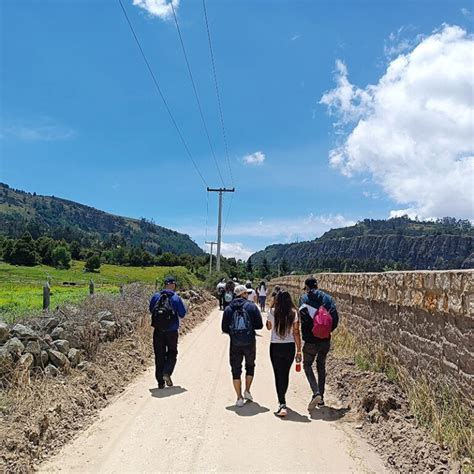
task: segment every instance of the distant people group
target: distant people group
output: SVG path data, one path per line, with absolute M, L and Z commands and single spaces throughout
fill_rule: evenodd
M 326 358 L 330 348 L 331 333 L 338 326 L 339 318 L 334 300 L 331 296 L 319 289 L 315 278 L 305 279 L 304 294 L 300 297 L 299 308 L 296 307 L 289 292 L 276 285 L 272 292 L 265 327 L 271 332 L 270 343 L 270 360 L 273 368 L 278 404 L 275 414 L 280 417 L 287 416 L 286 394 L 288 389 L 290 371 L 295 360 L 298 371 L 302 360 L 305 374 L 312 392 L 308 406 L 308 410 L 324 406 L 325 381 L 326 377 Z M 235 279 L 227 281 L 223 280 L 217 284 L 216 290 L 220 308 L 223 312 L 221 330 L 230 337 L 229 356 L 233 385 L 236 396 L 236 407 L 240 408 L 253 400 L 251 389 L 255 374 L 256 348 L 256 331 L 264 327 L 261 312 L 266 312 L 267 284 L 262 280 L 254 290 L 250 281 L 243 285 Z M 150 302 L 150 311 L 152 315 L 153 337 L 153 344 L 155 355 L 155 374 L 159 389 L 173 385 L 171 378 L 176 363 L 178 338 L 179 319 L 185 317 L 186 309 L 182 300 L 176 293 L 176 279 L 170 276 L 165 279 L 165 288 L 154 294 Z M 245 367 L 245 379 L 242 385 L 242 363 Z M 312 366 L 316 360 L 316 375 Z

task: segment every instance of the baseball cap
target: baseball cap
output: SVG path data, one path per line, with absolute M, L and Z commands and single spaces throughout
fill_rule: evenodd
M 169 275 L 165 277 L 164 282 L 165 285 L 174 284 L 172 283 L 176 284 L 176 278 L 173 276 Z
M 238 285 L 234 290 L 235 295 L 237 296 L 241 296 L 242 294 L 247 292 L 249 290 L 243 285 Z
M 316 278 L 312 277 L 305 279 L 305 285 L 310 289 L 317 289 L 318 287 Z

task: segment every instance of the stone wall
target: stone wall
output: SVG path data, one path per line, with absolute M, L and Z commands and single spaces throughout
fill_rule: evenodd
M 319 287 L 334 297 L 343 323 L 354 334 L 362 340 L 381 344 L 388 350 L 414 375 L 423 374 L 431 378 L 438 378 L 444 375 L 463 393 L 471 399 L 474 392 L 474 290 L 472 270 L 453 270 L 449 271 L 427 271 L 372 273 L 323 273 L 314 275 L 318 280 Z M 285 287 L 295 296 L 301 294 L 307 275 L 282 277 L 271 280 L 271 286 L 278 284 Z

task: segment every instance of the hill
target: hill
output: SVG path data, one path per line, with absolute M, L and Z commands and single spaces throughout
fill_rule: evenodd
M 90 247 L 99 242 L 111 242 L 116 245 L 142 246 L 147 250 L 155 255 L 164 252 L 170 252 L 176 254 L 202 255 L 203 251 L 189 236 L 157 225 L 145 219 L 136 219 L 114 215 L 82 204 L 52 196 L 43 196 L 14 189 L 0 182 L 0 235 L 18 239 L 27 229 L 35 239 L 42 235 L 48 235 L 58 240 L 63 239 L 69 242 L 76 240 L 86 247 Z
M 271 245 L 249 257 L 254 265 L 261 265 L 265 257 L 271 267 L 283 266 L 285 270 L 306 271 L 328 270 L 335 271 L 379 271 L 385 269 L 437 269 L 474 268 L 474 259 L 473 244 L 474 230 L 469 221 L 459 221 L 453 218 L 446 218 L 436 221 L 423 222 L 412 220 L 407 217 L 402 217 L 385 220 L 364 220 L 353 226 L 331 230 L 315 240 L 297 243 Z

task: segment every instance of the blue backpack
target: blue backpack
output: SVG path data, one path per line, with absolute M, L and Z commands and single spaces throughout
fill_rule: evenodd
M 233 312 L 232 316 L 232 320 L 229 333 L 230 333 L 232 344 L 237 346 L 241 346 L 248 345 L 252 343 L 254 339 L 254 331 L 250 316 L 245 308 L 245 302 L 244 304 L 236 306 Z

